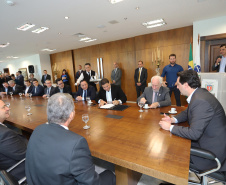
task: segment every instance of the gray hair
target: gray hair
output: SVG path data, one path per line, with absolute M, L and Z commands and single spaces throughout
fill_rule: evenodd
M 15 84 L 15 81 L 14 80 L 10 80 L 9 79 L 8 84 Z
M 153 80 L 154 79 L 158 79 L 160 84 L 161 85 L 163 81 L 163 78 L 160 76 L 156 76 L 158 75 L 154 76 L 151 78 L 151 84 Z
M 70 94 L 66 93 L 57 93 L 55 94 L 49 98 L 47 108 L 48 123 L 63 124 L 68 120 L 71 113 L 72 112 L 74 111 L 74 103 L 72 98 Z

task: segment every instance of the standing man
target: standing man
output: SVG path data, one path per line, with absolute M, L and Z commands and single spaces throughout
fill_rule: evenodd
M 212 65 L 212 69 L 213 71 L 217 70 L 217 72 L 226 72 L 226 44 L 222 44 L 220 47 L 220 51 L 221 57 L 217 57 L 217 58 L 213 66 Z
M 162 77 L 158 76 L 153 76 L 151 79 L 151 87 L 146 87 L 143 94 L 137 99 L 137 102 L 141 102 L 143 103 L 150 104 L 150 108 L 155 108 L 159 107 L 170 106 L 171 105 L 171 101 L 169 93 L 169 89 L 167 87 L 163 87 L 162 84 Z
M 159 123 L 162 128 L 169 131 L 173 134 L 191 140 L 192 147 L 194 147 L 206 150 L 213 152 L 220 161 L 222 165 L 220 171 L 226 171 L 226 119 L 224 110 L 222 106 L 218 100 L 210 92 L 203 88 L 201 88 L 201 83 L 199 78 L 197 72 L 191 70 L 187 70 L 178 73 L 177 83 L 177 87 L 184 96 L 187 96 L 188 108 L 184 111 L 174 117 L 165 116 Z M 195 165 L 198 170 L 206 170 L 215 167 L 215 162 L 197 157 L 191 155 L 191 162 Z M 171 125 L 171 123 L 177 123 L 184 122 L 187 121 L 190 127 L 185 127 L 177 125 Z
M 44 93 L 43 98 L 47 97 L 48 94 L 49 98 L 51 96 L 55 93 L 55 87 L 52 86 L 52 84 L 51 80 L 47 79 L 45 82 L 46 86 L 45 90 L 44 88 Z
M 43 96 L 44 92 L 44 87 L 39 84 L 37 79 L 33 79 L 33 84 L 34 86 L 31 92 L 32 94 L 32 96 Z
M 183 69 L 181 65 L 176 64 L 176 55 L 174 54 L 170 54 L 169 57 L 170 64 L 164 67 L 162 72 L 161 77 L 165 77 L 166 75 L 166 82 L 164 82 L 164 86 L 167 86 L 170 90 L 170 98 L 172 94 L 173 91 L 176 100 L 176 104 L 177 106 L 181 106 L 180 96 L 180 92 L 178 88 L 177 90 L 176 84 L 177 78 L 177 73 L 181 71 L 183 71 Z
M 121 86 L 121 80 L 122 72 L 120 68 L 119 69 L 119 64 L 115 62 L 113 65 L 114 65 L 114 69 L 112 71 L 111 76 L 112 84 Z
M 24 87 L 24 76 L 23 76 L 21 71 L 17 71 L 19 72 L 16 72 L 16 80 L 17 84 L 23 87 Z
M 107 170 L 98 175 L 95 171 L 95 166 L 94 166 L 88 144 L 85 138 L 69 130 L 69 126 L 75 115 L 75 108 L 73 100 L 70 95 L 62 93 L 58 93 L 49 98 L 47 109 L 48 122 L 36 127 L 30 138 L 26 155 L 26 174 L 28 185 L 115 185 L 115 176 L 112 171 Z M 75 120 L 72 124 L 79 124 L 79 122 Z
M 90 82 L 90 80 L 93 80 L 93 77 L 97 75 L 96 74 L 95 71 L 91 70 L 91 65 L 90 63 L 86 63 L 85 66 L 85 71 L 82 71 L 81 75 L 80 76 L 77 81 L 77 85 L 79 85 L 82 79 L 83 81 L 83 79 L 88 82 L 88 84 L 94 87 L 97 92 L 97 88 L 95 83 L 94 82 Z
M 0 102 L 0 166 L 1 170 L 6 170 L 11 167 L 17 163 L 21 160 L 25 158 L 27 146 L 27 142 L 26 138 L 21 135 L 17 134 L 17 133 L 10 129 L 4 124 L 3 123 L 10 115 L 10 110 L 1 99 Z M 13 176 L 14 176 L 17 181 L 24 177 L 25 177 L 25 166 L 24 162 L 9 173 Z
M 41 81 L 44 87 L 45 85 L 46 87 L 45 82 L 47 80 L 51 80 L 51 76 L 48 74 L 47 75 L 47 70 L 43 70 L 43 74 L 44 73 L 42 77 Z
M 79 69 L 76 73 L 76 78 L 75 76 L 76 80 L 80 77 L 80 76 L 82 72 L 82 66 L 80 65 L 78 65 L 78 69 Z
M 79 101 L 84 100 L 86 100 L 86 97 L 90 97 L 91 100 L 95 100 L 96 96 L 96 92 L 94 87 L 89 85 L 88 84 L 85 80 L 82 80 L 80 84 L 80 86 L 78 90 L 74 95 L 74 98 Z
M 147 69 L 143 67 L 143 61 L 139 61 L 138 63 L 138 67 L 135 71 L 134 78 L 137 94 L 137 99 L 140 95 L 140 93 L 143 93 L 146 86 L 147 74 Z

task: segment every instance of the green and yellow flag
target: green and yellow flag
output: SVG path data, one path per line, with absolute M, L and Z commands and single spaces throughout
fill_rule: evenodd
M 188 69 L 189 70 L 193 70 L 194 68 L 193 60 L 192 51 L 192 47 L 190 42 L 190 47 L 189 56 Z

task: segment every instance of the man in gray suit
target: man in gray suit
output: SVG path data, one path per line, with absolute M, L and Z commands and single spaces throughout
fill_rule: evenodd
M 98 175 L 95 171 L 95 167 L 92 161 L 92 157 L 89 148 L 88 144 L 85 138 L 69 130 L 69 123 L 73 120 L 75 115 L 74 104 L 72 97 L 67 93 L 57 93 L 50 97 L 48 103 L 47 108 L 48 122 L 37 127 L 32 134 L 29 141 L 26 156 L 25 169 L 28 185 L 79 185 L 84 184 L 101 185 L 115 185 L 115 177 L 113 172 L 107 170 Z
M 204 88 L 200 88 L 201 84 L 197 72 L 191 70 L 187 70 L 178 73 L 177 87 L 183 95 L 188 96 L 187 101 L 189 105 L 187 109 L 174 117 L 175 118 L 170 118 L 169 116 L 165 116 L 159 123 L 161 127 L 165 130 L 169 130 L 173 134 L 191 140 L 192 146 L 193 147 L 204 149 L 212 152 L 215 154 L 222 164 L 220 171 L 226 171 L 226 119 L 224 110 L 222 106 L 218 100 L 210 93 Z M 212 161 L 197 157 L 191 155 L 191 163 L 193 163 L 198 170 L 204 170 L 209 169 L 217 165 Z M 185 127 L 177 125 L 173 125 L 170 123 L 177 123 L 184 122 L 188 120 L 189 127 Z
M 146 87 L 143 93 L 137 100 L 137 102 L 141 102 L 149 104 L 151 104 L 150 107 L 151 108 L 155 108 L 159 107 L 170 106 L 171 105 L 171 101 L 169 93 L 169 88 L 165 87 L 162 86 L 162 77 L 158 76 L 154 76 L 151 78 L 151 82 L 152 86 L 150 87 Z
M 121 80 L 122 72 L 120 68 L 119 69 L 119 64 L 115 62 L 114 65 L 114 69 L 112 71 L 111 76 L 112 84 L 121 86 Z

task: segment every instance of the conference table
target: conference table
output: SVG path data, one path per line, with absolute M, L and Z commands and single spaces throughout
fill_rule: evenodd
M 158 123 L 163 116 L 159 112 L 168 112 L 172 106 L 153 109 L 148 109 L 143 112 L 139 112 L 139 107 L 134 103 L 126 103 L 130 106 L 123 111 L 100 109 L 94 102 L 90 107 L 85 101 L 75 102 L 75 117 L 69 127 L 70 130 L 86 138 L 92 155 L 98 158 L 115 164 L 116 181 L 117 185 L 136 185 L 142 173 L 177 185 L 187 185 L 188 181 L 190 154 L 190 149 L 191 141 L 174 135 L 167 131 L 161 129 Z M 41 97 L 20 97 L 13 94 L 13 97 L 5 96 L 1 98 L 5 103 L 10 103 L 11 112 L 10 116 L 7 120 L 8 123 L 17 127 L 31 133 L 39 125 L 47 122 L 47 118 L 46 109 L 48 100 Z M 90 129 L 86 130 L 83 129 L 84 123 L 82 120 L 82 114 L 89 114 L 89 123 Z M 24 105 L 30 105 L 32 115 L 28 116 Z M 175 107 L 178 113 L 185 109 L 185 107 Z M 186 122 L 179 125 L 187 126 Z

